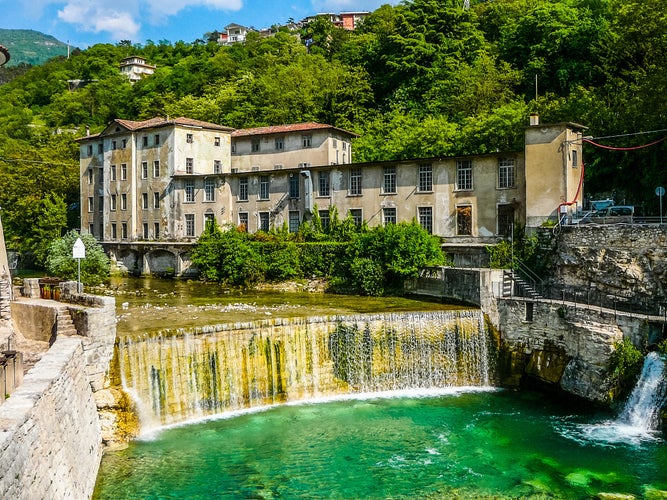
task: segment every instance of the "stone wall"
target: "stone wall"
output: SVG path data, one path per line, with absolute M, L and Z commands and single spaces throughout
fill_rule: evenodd
M 86 365 L 81 337 L 60 337 L 41 360 L 25 377 L 22 385 L 0 408 L 0 498 L 27 499 L 47 498 L 60 499 L 88 499 L 92 494 L 102 454 L 101 431 L 94 398 L 86 374 Z
M 611 403 L 616 394 L 616 387 L 609 374 L 608 365 L 615 344 L 628 337 L 638 348 L 645 348 L 662 336 L 662 325 L 637 316 L 600 309 L 576 307 L 572 304 L 563 304 L 556 302 L 539 302 L 521 299 L 502 299 L 498 301 L 499 321 L 503 344 L 501 364 L 502 382 L 507 385 L 518 385 L 523 377 L 529 377 L 554 386 L 574 395 L 603 404 Z

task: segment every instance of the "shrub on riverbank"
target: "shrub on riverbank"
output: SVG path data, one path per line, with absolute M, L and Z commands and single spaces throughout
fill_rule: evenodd
M 420 269 L 426 266 L 444 264 L 446 259 L 440 247 L 439 238 L 431 235 L 415 222 L 368 228 L 355 226 L 350 217 L 340 222 L 333 208 L 328 228 L 323 228 L 318 216 L 302 225 L 299 232 L 291 233 L 284 230 L 248 234 L 243 227 L 208 225 L 192 254 L 192 260 L 199 270 L 201 279 L 220 282 L 233 286 L 251 286 L 259 282 L 271 282 L 319 277 L 331 280 L 337 290 L 347 290 L 368 295 L 381 295 L 387 290 L 401 290 L 405 279 L 417 276 Z

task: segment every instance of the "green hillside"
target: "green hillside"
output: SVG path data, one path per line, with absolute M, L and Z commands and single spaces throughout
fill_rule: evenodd
M 66 56 L 68 52 L 67 44 L 62 42 L 51 36 L 32 30 L 8 29 L 0 29 L 0 45 L 3 45 L 9 49 L 11 58 L 7 66 L 16 66 L 22 63 L 28 64 L 33 66 L 42 64 L 52 58 L 59 56 Z

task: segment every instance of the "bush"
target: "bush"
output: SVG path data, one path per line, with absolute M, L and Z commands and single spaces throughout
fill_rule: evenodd
M 381 265 L 377 262 L 368 258 L 354 258 L 350 267 L 351 281 L 358 291 L 365 295 L 376 296 L 381 296 L 384 292 L 384 288 L 385 276 Z
M 67 280 L 78 280 L 78 261 L 72 257 L 75 241 L 80 237 L 85 247 L 85 258 L 80 261 L 81 273 L 81 282 L 88 285 L 99 285 L 108 279 L 110 274 L 110 262 L 102 247 L 92 235 L 88 234 L 81 235 L 75 230 L 69 232 L 64 236 L 52 242 L 48 249 L 46 261 L 46 269 L 49 274 Z
M 614 344 L 614 350 L 610 358 L 610 369 L 613 375 L 621 386 L 626 386 L 634 383 L 640 372 L 643 361 L 643 356 L 640 350 L 635 347 L 629 339 L 624 338 L 623 341 Z

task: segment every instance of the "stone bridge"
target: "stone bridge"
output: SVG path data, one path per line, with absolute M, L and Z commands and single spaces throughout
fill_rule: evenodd
M 110 257 L 112 264 L 116 266 L 121 270 L 133 275 L 180 276 L 197 276 L 197 271 L 190 260 L 190 255 L 195 243 L 181 242 L 122 242 L 120 243 L 101 243 L 104 249 Z

